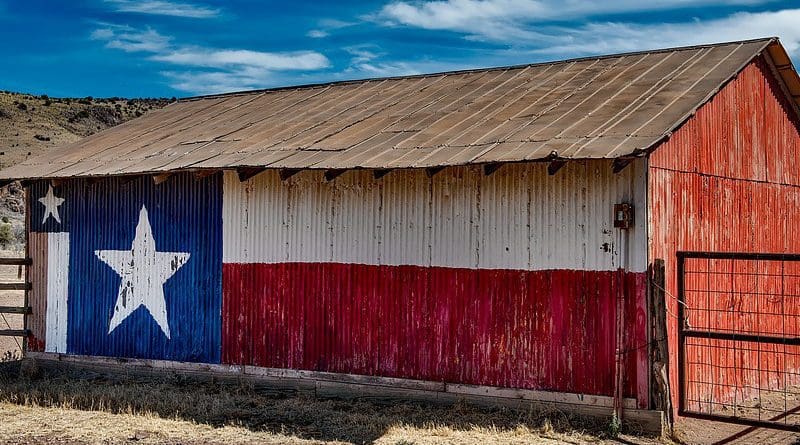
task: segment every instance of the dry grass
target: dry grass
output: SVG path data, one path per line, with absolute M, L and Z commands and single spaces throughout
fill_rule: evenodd
M 273 393 L 245 384 L 198 382 L 175 376 L 158 379 L 111 379 L 93 374 L 56 374 L 33 368 L 20 372 L 19 362 L 5 363 L 0 372 L 0 443 L 43 443 L 52 441 L 71 443 L 305 443 L 454 444 L 517 443 L 616 443 L 602 436 L 603 425 L 588 423 L 557 413 L 520 412 L 503 408 L 483 409 L 465 405 L 442 407 L 413 404 L 378 405 L 366 402 L 327 400 Z M 627 437 L 635 443 L 659 443 L 649 439 Z

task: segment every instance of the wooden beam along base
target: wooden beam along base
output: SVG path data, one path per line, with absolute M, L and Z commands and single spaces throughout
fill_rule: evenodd
M 108 375 L 135 375 L 149 376 L 176 373 L 204 380 L 219 380 L 246 381 L 263 388 L 284 392 L 301 393 L 322 398 L 343 398 L 368 400 L 379 403 L 390 403 L 409 401 L 450 405 L 462 401 L 477 405 L 494 407 L 507 406 L 516 409 L 559 410 L 585 416 L 610 420 L 613 412 L 613 398 L 607 396 L 507 388 L 394 378 L 301 370 L 255 367 L 247 365 L 205 364 L 156 360 L 83 356 L 41 352 L 26 352 L 25 360 L 35 359 L 38 366 L 62 370 L 89 370 Z M 661 411 L 638 409 L 636 399 L 626 397 L 623 401 L 623 424 L 646 434 L 661 435 L 664 430 L 664 417 Z

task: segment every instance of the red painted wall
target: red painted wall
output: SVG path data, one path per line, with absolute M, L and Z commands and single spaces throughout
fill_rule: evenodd
M 225 264 L 223 268 L 223 362 L 271 367 L 301 369 L 605 395 L 613 394 L 615 343 L 615 300 L 621 275 L 627 296 L 625 323 L 625 394 L 646 403 L 647 381 L 637 375 L 637 362 L 646 364 L 645 313 L 646 274 L 565 270 L 529 271 L 407 266 L 380 266 L 328 263 L 284 263 L 280 264 Z
M 651 155 L 649 160 L 650 244 L 650 259 L 663 258 L 666 263 L 667 308 L 670 314 L 677 314 L 677 303 L 673 296 L 677 295 L 676 252 L 680 250 L 765 252 L 800 252 L 800 158 L 800 136 L 797 119 L 765 60 L 759 58 L 749 65 Z M 676 318 L 668 314 L 671 357 L 670 376 L 674 403 L 677 407 L 677 351 Z M 731 357 L 724 356 L 706 357 L 690 351 L 688 360 L 721 363 Z M 755 310 L 756 299 L 741 298 L 737 303 L 741 311 Z M 696 319 L 695 324 L 714 323 L 718 326 L 735 321 Z M 755 362 L 756 358 L 743 355 L 744 360 Z M 759 377 L 765 382 L 771 377 L 763 375 Z

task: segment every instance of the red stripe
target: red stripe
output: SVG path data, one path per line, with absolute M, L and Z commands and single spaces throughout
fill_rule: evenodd
M 615 300 L 618 280 L 616 272 L 559 270 L 543 271 L 487 270 L 407 266 L 377 266 L 325 263 L 290 263 L 282 264 L 225 264 L 223 268 L 223 363 L 386 376 L 498 386 L 609 395 L 613 393 L 615 338 Z M 646 274 L 627 272 L 624 276 L 626 299 L 626 351 L 626 395 L 635 397 L 648 384 L 636 372 L 646 368 L 644 308 Z

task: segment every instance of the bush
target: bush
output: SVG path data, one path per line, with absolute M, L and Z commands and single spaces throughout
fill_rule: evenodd
M 7 223 L 2 223 L 0 226 L 0 245 L 6 246 L 14 241 L 14 237 L 11 224 Z

